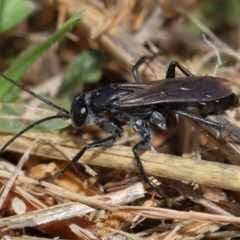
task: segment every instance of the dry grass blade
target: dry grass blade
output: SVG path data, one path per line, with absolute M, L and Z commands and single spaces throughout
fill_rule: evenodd
M 239 180 L 240 182 L 240 167 L 236 166 L 212 162 L 196 160 L 167 155 L 148 151 L 141 154 L 141 159 L 146 172 L 151 175 L 174 179 L 193 182 L 209 186 L 217 187 L 230 190 L 240 191 Z M 116 146 L 98 148 L 86 151 L 82 160 L 87 164 L 120 169 L 136 170 L 136 166 L 133 157 L 132 152 L 130 147 L 120 146 L 114 145 Z M 43 143 L 38 146 L 37 149 L 33 149 L 33 153 L 39 156 L 47 156 L 51 150 L 51 158 L 65 160 L 67 159 L 61 153 L 50 146 Z M 27 134 L 28 137 L 22 137 L 18 139 L 11 145 L 9 149 L 19 152 L 23 152 L 35 137 L 34 134 Z M 64 147 L 73 154 L 75 154 L 84 146 L 82 145 L 76 146 L 72 140 L 72 142 L 68 139 L 68 143 Z M 2 137 L 0 141 L 6 142 L 9 137 Z M 67 141 L 65 141 L 63 135 L 59 141 L 63 143 Z M 51 134 L 57 143 L 58 136 Z
M 58 196 L 64 197 L 73 201 L 75 201 L 83 203 L 96 208 L 103 208 L 111 210 L 115 209 L 118 204 L 124 204 L 135 199 L 143 197 L 144 192 L 143 185 L 139 183 L 136 185 L 129 187 L 128 190 L 125 189 L 116 193 L 111 194 L 107 195 L 101 195 L 92 197 L 88 197 L 84 196 L 78 194 L 50 183 L 44 182 L 40 184 L 49 191 Z M 18 182 L 26 184 L 30 184 L 39 185 L 39 181 L 34 179 L 23 176 L 18 176 L 17 180 L 17 184 Z M 1 176 L 3 178 L 9 178 L 12 174 L 3 170 L 0 170 Z M 123 195 L 120 194 L 121 191 Z
M 127 203 L 143 197 L 144 191 L 142 184 L 135 184 L 135 185 L 123 190 L 116 193 L 103 195 L 104 196 L 85 197 L 49 183 L 42 183 L 42 185 L 55 195 L 65 197 L 72 200 L 82 202 L 88 205 L 77 203 L 69 203 L 57 205 L 49 208 L 43 209 L 38 210 L 14 216 L 0 220 L 0 227 L 16 228 L 20 228 L 30 226 L 35 226 L 53 221 L 66 219 L 77 216 L 82 216 L 95 210 L 94 207 L 103 209 L 104 208 L 108 209 L 112 211 L 117 209 L 118 204 L 125 204 Z M 25 177 L 19 175 L 17 182 L 37 184 L 38 181 Z M 11 174 L 1 170 L 1 177 L 9 177 Z
M 87 9 L 84 19 L 81 21 L 80 26 L 87 31 L 92 38 L 96 36 L 95 41 L 99 44 L 114 57 L 122 62 L 129 70 L 135 60 L 144 55 L 149 55 L 149 52 L 144 48 L 140 42 L 132 36 L 129 32 L 124 29 L 119 25 L 114 26 L 114 28 L 110 28 L 107 32 L 103 32 L 99 37 L 96 37 L 99 33 L 99 31 L 106 29 L 105 22 L 109 17 L 102 9 L 98 8 L 89 2 L 85 1 L 77 2 L 79 1 L 63 1 L 67 10 L 71 13 L 73 8 L 75 11 L 79 11 L 83 9 Z M 151 64 L 152 67 L 159 70 L 164 68 L 164 66 L 160 60 L 154 60 Z M 147 69 L 146 71 L 151 74 L 152 72 Z M 165 75 L 162 70 L 162 78 Z M 128 8 L 125 14 L 129 13 L 128 12 Z
M 239 225 L 240 223 L 240 219 L 239 217 L 231 216 L 227 216 L 212 214 L 198 212 L 188 211 L 190 212 L 178 211 L 164 208 L 160 208 L 136 207 L 119 207 L 119 209 L 126 211 L 132 212 L 138 215 L 150 218 L 157 219 L 172 219 L 187 220 L 200 221 L 204 221 L 216 223 L 226 223 L 224 224 L 230 223 Z
M 33 141 L 33 142 L 28 148 L 25 152 L 21 159 L 20 160 L 13 174 L 7 183 L 1 195 L 0 200 L 0 208 L 2 208 L 2 205 L 10 190 L 19 173 L 19 172 L 22 168 L 24 164 L 25 164 L 29 157 L 29 155 L 34 147 L 36 147 L 36 145 L 40 139 L 42 137 L 40 136 Z

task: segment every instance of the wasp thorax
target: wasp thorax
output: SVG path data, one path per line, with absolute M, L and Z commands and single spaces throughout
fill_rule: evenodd
M 74 128 L 78 128 L 78 129 L 82 128 L 87 124 L 88 114 L 88 110 L 86 102 L 86 94 L 79 94 L 73 101 L 71 105 L 70 116 L 71 114 L 71 121 Z

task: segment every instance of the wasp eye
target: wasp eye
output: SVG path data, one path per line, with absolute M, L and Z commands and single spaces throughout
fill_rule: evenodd
M 75 100 L 74 99 L 71 105 L 71 109 L 70 111 L 71 117 L 71 121 L 74 128 L 78 128 L 78 129 L 82 128 L 86 125 L 88 116 L 88 110 L 85 98 L 86 97 L 85 94 L 79 94 L 81 95 L 77 96 Z

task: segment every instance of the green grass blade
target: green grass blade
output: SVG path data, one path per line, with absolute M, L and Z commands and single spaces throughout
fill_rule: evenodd
M 17 81 L 22 77 L 24 73 L 28 70 L 33 63 L 40 58 L 42 54 L 46 51 L 54 44 L 62 38 L 63 38 L 65 34 L 78 24 L 78 23 L 83 17 L 83 12 L 79 12 L 73 16 L 58 30 L 53 35 L 43 42 L 32 48 L 26 51 L 17 58 L 17 59 L 12 65 L 9 69 L 4 72 L 7 76 Z M 4 79 L 0 77 L 0 99 L 2 99 L 6 96 L 13 86 L 5 80 Z
M 0 7 L 0 33 L 2 33 L 9 30 L 17 25 L 30 15 L 34 10 L 35 9 L 35 5 L 32 1 L 26 0 L 1 0 Z

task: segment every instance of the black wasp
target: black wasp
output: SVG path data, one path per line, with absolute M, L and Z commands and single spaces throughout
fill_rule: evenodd
M 221 78 L 205 76 L 195 76 L 177 62 L 175 61 L 171 62 L 167 70 L 166 79 L 147 82 L 143 82 L 138 71 L 139 66 L 153 57 L 141 57 L 132 68 L 135 83 L 112 84 L 100 89 L 86 93 L 80 93 L 72 102 L 70 112 L 56 105 L 28 89 L 4 75 L 0 73 L 1 76 L 13 84 L 19 87 L 40 100 L 59 110 L 59 114 L 39 120 L 22 130 L 11 139 L 1 148 L 0 153 L 2 153 L 6 147 L 18 137 L 31 128 L 45 121 L 56 118 L 71 119 L 73 127 L 80 129 L 92 122 L 111 135 L 104 139 L 88 144 L 79 151 L 65 169 L 53 176 L 51 180 L 61 175 L 70 168 L 73 164 L 79 160 L 87 149 L 108 145 L 114 143 L 122 136 L 123 130 L 121 126 L 130 125 L 141 138 L 141 141 L 135 145 L 132 149 L 140 173 L 145 183 L 148 183 L 159 195 L 164 196 L 149 180 L 138 154 L 138 150 L 146 150 L 150 148 L 150 135 L 149 126 L 152 125 L 160 129 L 165 130 L 173 128 L 177 123 L 176 114 L 192 119 L 197 122 L 222 130 L 224 126 L 218 123 L 209 121 L 203 118 L 204 115 L 214 113 L 236 107 L 240 104 L 237 97 L 229 88 L 229 81 Z M 187 76 L 175 78 L 175 71 L 176 67 Z

